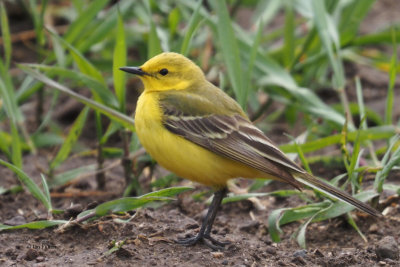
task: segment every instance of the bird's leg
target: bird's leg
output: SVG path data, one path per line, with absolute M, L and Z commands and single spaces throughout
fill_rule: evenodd
M 223 242 L 216 240 L 212 237 L 211 236 L 212 225 L 215 219 L 217 211 L 220 206 L 220 204 L 225 196 L 226 196 L 227 190 L 226 188 L 216 192 L 214 195 L 213 202 L 216 198 L 217 206 L 210 216 L 210 222 L 206 227 L 203 238 L 206 239 L 210 240 L 212 243 L 218 246 L 222 247 L 230 243 L 230 242 L 227 241 Z M 209 214 L 213 203 L 212 202 L 208 212 Z M 220 195 L 216 195 L 220 192 L 221 192 Z
M 225 196 L 227 192 L 227 188 L 223 188 L 223 189 L 216 191 L 213 198 L 211 205 L 210 205 L 206 216 L 203 221 L 202 225 L 199 232 L 196 236 L 190 238 L 184 239 L 180 239 L 176 241 L 177 243 L 189 246 L 195 244 L 201 240 L 208 246 L 215 250 L 219 249 L 230 242 L 221 242 L 216 240 L 210 236 L 213 223 L 215 219 L 218 210 L 221 204 L 222 200 Z M 205 241 L 210 239 L 211 243 Z

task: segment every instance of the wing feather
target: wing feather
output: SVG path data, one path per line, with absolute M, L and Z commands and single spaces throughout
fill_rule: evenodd
M 193 116 L 188 116 L 181 112 L 170 106 L 162 106 L 164 114 L 163 123 L 168 130 L 215 153 L 247 165 L 265 173 L 276 177 L 282 179 L 298 188 L 299 184 L 289 172 L 294 171 L 303 173 L 304 171 L 289 159 L 259 130 L 250 122 L 238 115 L 231 116 L 223 115 Z

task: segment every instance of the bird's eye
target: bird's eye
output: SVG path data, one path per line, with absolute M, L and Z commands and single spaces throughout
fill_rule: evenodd
M 168 69 L 163 68 L 163 69 L 160 70 L 159 73 L 164 76 L 168 74 Z

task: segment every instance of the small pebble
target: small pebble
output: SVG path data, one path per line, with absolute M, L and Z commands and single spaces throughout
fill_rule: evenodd
M 250 232 L 254 232 L 259 227 L 260 223 L 257 221 L 253 220 L 253 221 L 248 222 L 250 223 L 246 223 L 244 224 L 239 226 L 239 230 L 250 233 Z
M 371 233 L 375 233 L 378 232 L 379 227 L 378 226 L 377 224 L 372 224 L 369 228 L 369 230 L 367 230 Z
M 212 256 L 215 258 L 219 259 L 224 257 L 224 253 L 220 252 L 211 252 Z
M 386 261 L 385 259 L 386 263 L 392 266 L 398 266 L 398 261 L 397 261 L 390 259 L 386 259 Z
M 266 247 L 265 251 L 269 254 L 274 255 L 276 255 L 277 251 L 276 247 L 271 246 L 267 246 L 269 247 Z
M 28 261 L 32 261 L 36 259 L 39 255 L 38 251 L 31 248 L 29 249 L 28 249 L 23 258 Z
M 36 262 L 42 262 L 46 259 L 42 256 L 40 256 L 36 258 Z
M 397 243 L 393 236 L 386 236 L 377 243 L 375 250 L 376 255 L 379 260 L 387 258 L 395 260 L 399 260 L 399 248 Z
M 303 250 L 305 249 L 301 250 L 298 250 L 293 253 L 293 257 L 299 257 L 303 258 L 307 256 L 307 250 Z
M 297 265 L 306 265 L 306 262 L 303 258 L 303 257 L 298 256 L 296 257 L 291 261 Z

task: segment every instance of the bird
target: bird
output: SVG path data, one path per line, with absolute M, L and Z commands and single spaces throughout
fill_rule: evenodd
M 179 176 L 213 188 L 214 192 L 213 198 L 197 235 L 188 238 L 175 240 L 177 243 L 188 246 L 201 242 L 214 249 L 222 248 L 229 243 L 217 240 L 211 236 L 212 226 L 223 199 L 227 193 L 227 181 L 234 178 L 265 178 L 287 183 L 300 190 L 304 184 L 325 193 L 330 196 L 348 203 L 373 216 L 382 216 L 378 211 L 348 194 L 311 175 L 289 158 L 259 129 L 251 121 L 239 104 L 221 89 L 209 82 L 200 67 L 188 58 L 176 52 L 164 52 L 153 57 L 139 67 L 121 67 L 120 70 L 137 75 L 144 85 L 144 90 L 138 98 L 135 114 L 135 127 L 138 138 L 145 149 L 160 165 Z

